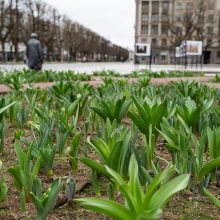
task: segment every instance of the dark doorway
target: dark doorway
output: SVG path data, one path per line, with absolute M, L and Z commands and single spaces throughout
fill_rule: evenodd
M 204 64 L 210 64 L 211 62 L 211 51 L 205 51 L 204 54 Z

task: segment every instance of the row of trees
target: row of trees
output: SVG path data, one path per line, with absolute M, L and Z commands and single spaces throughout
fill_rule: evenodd
M 89 60 L 99 61 L 122 60 L 128 59 L 128 51 L 121 47 L 113 44 L 109 41 L 101 36 L 80 24 L 73 21 L 64 15 L 62 15 L 54 8 L 40 0 L 0 0 L 0 31 L 1 55 L 1 59 L 6 59 L 5 47 L 6 43 L 11 46 L 11 51 L 14 50 L 14 58 L 17 60 L 22 58 L 19 50 L 19 46 L 21 43 L 26 44 L 32 32 L 36 32 L 39 36 L 45 52 L 45 56 L 48 61 L 56 60 L 60 61 L 62 60 L 71 61 L 78 60 L 83 58 Z

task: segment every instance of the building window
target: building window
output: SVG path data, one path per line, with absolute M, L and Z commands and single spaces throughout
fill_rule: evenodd
M 175 9 L 180 10 L 178 9 L 182 9 L 182 3 L 180 2 L 176 2 L 175 7 Z
M 147 14 L 149 13 L 149 2 L 142 2 L 142 13 Z
M 148 26 L 146 25 L 142 25 L 141 28 L 141 34 L 144 35 L 148 34 Z
M 198 25 L 204 25 L 204 15 L 199 15 L 198 18 Z
M 187 5 L 186 6 L 188 10 L 192 9 L 194 6 L 193 2 L 187 2 Z
M 169 12 L 169 2 L 167 1 L 163 2 L 162 3 L 162 14 L 168 14 Z
M 208 10 L 214 10 L 215 8 L 215 1 L 211 0 L 209 0 L 209 3 L 207 4 Z
M 142 22 L 148 22 L 148 15 L 146 14 L 142 14 Z
M 162 23 L 168 23 L 168 15 L 162 15 Z
M 166 61 L 167 57 L 166 55 L 161 55 L 161 59 L 162 61 Z
M 213 23 L 214 21 L 214 15 L 212 14 L 210 14 L 207 19 L 208 24 L 209 23 Z
M 207 42 L 207 46 L 210 47 L 212 46 L 212 39 L 208 39 Z
M 152 25 L 151 30 L 151 34 L 154 36 L 158 35 L 158 25 Z
M 167 39 L 162 39 L 162 46 L 167 46 Z
M 162 25 L 161 30 L 162 34 L 164 35 L 168 35 L 168 26 L 164 25 Z
M 220 51 L 217 51 L 217 59 L 220 59 Z
M 213 27 L 209 26 L 207 29 L 207 35 L 213 35 Z
M 182 20 L 182 16 L 180 14 L 176 14 L 174 18 L 175 20 L 175 22 L 181 22 Z
M 152 16 L 151 20 L 152 18 L 151 23 L 154 24 L 158 24 L 159 20 L 159 16 L 157 15 L 152 15 Z
M 159 2 L 157 1 L 153 2 L 152 3 L 152 14 L 159 14 Z
M 155 47 L 157 46 L 157 39 L 153 38 L 155 39 L 152 39 L 152 46 Z

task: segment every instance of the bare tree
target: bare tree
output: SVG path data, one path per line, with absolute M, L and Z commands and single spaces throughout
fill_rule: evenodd
M 182 8 L 182 11 L 178 13 L 170 14 L 167 18 L 169 19 L 164 19 L 162 22 L 163 25 L 168 28 L 172 34 L 172 45 L 175 46 L 180 45 L 180 43 L 186 40 L 193 39 L 204 41 L 204 43 L 206 43 L 205 47 L 209 47 L 211 45 L 205 42 L 206 37 L 207 38 L 206 34 L 208 30 L 209 26 L 206 25 L 208 18 L 208 7 L 214 6 L 214 2 L 208 1 L 198 0 L 194 0 L 196 1 L 191 1 L 185 2 L 185 8 Z M 211 15 L 210 19 L 214 19 L 215 18 Z
M 13 0 L 7 1 L 2 0 L 1 2 L 0 0 L 0 38 L 2 49 L 2 59 L 5 60 L 5 44 L 10 34 L 12 29 L 13 29 L 12 14 L 12 6 Z
M 106 39 L 102 37 L 98 34 L 78 23 L 71 20 L 65 16 L 61 15 L 58 11 L 41 0 L 0 0 L 0 40 L 2 47 L 3 57 L 5 53 L 5 43 L 7 42 L 14 46 L 15 50 L 15 57 L 17 61 L 19 58 L 19 43 L 23 43 L 26 44 L 31 33 L 35 32 L 38 34 L 43 46 L 48 61 L 55 60 L 62 60 L 63 51 L 67 51 L 69 61 L 82 59 L 84 55 L 90 60 L 94 60 L 98 57 L 103 60 L 107 60 L 107 57 L 113 56 L 121 56 L 128 57 L 128 50 L 116 46 L 112 47 L 111 43 Z

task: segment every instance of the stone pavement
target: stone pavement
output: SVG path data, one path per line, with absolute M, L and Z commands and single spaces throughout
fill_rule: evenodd
M 145 70 L 149 69 L 149 65 L 135 65 L 132 63 L 125 62 L 125 63 L 116 62 L 110 63 L 105 63 L 101 62 L 97 63 L 93 63 L 87 62 L 89 63 L 45 63 L 43 66 L 43 70 L 65 71 L 70 70 L 77 72 L 82 73 L 92 74 L 94 71 L 98 71 L 111 70 L 119 72 L 122 74 L 127 74 L 132 72 L 133 71 Z M 219 74 L 220 72 L 220 65 L 203 65 L 202 70 L 200 66 L 193 66 L 189 65 L 186 70 L 190 71 L 199 72 L 203 72 L 206 74 Z M 159 65 L 153 64 L 152 67 L 152 71 L 184 71 L 185 69 L 180 66 L 168 65 Z M 21 70 L 28 67 L 24 64 L 10 63 L 12 64 L 0 64 L 0 70 L 2 70 L 8 72 L 15 70 Z
M 206 76 L 204 77 L 182 77 L 164 78 L 153 78 L 151 79 L 151 83 L 155 85 L 163 84 L 167 84 L 173 81 L 184 80 L 194 80 L 198 82 L 204 83 L 214 88 L 220 89 L 220 85 L 219 83 L 215 83 L 209 82 L 214 78 L 210 76 Z M 103 82 L 102 78 L 100 77 L 92 77 L 92 80 L 90 81 L 82 81 L 82 83 L 87 83 L 94 86 L 98 86 L 102 84 Z M 52 82 L 47 82 L 45 83 L 36 83 L 32 86 L 35 88 L 38 88 L 45 89 L 53 86 L 55 84 Z M 10 88 L 9 88 L 5 85 L 0 84 L 0 94 L 5 94 L 9 92 L 10 90 Z M 129 83 L 132 83 L 138 80 L 134 78 L 128 80 Z M 116 78 L 112 78 L 115 80 L 123 79 L 122 77 L 118 77 Z M 24 87 L 27 87 L 28 85 L 29 84 L 24 84 Z

